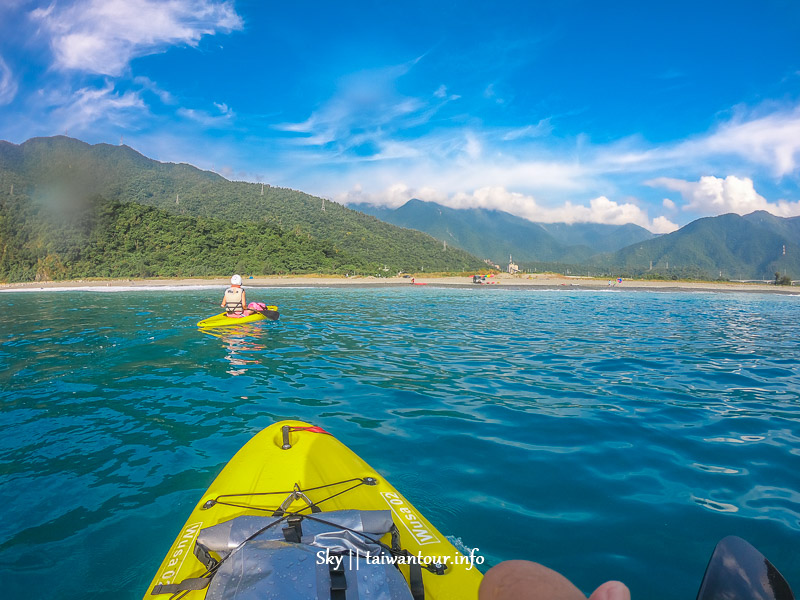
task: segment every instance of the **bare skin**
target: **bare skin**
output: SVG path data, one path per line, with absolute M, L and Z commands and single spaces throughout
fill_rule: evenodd
M 521 560 L 512 560 L 500 563 L 488 571 L 484 577 L 479 590 L 479 600 L 586 600 L 586 596 L 566 578 L 560 574 L 540 564 Z M 603 584 L 592 593 L 588 600 L 630 600 L 630 591 L 622 582 L 610 581 Z

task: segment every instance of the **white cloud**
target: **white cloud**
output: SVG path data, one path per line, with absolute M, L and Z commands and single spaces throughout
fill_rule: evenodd
M 499 96 L 494 83 L 490 83 L 484 90 L 483 94 L 484 98 L 494 101 L 496 104 L 501 105 L 506 104 L 507 100 L 503 97 Z
M 11 70 L 1 56 L 0 59 L 0 106 L 10 104 L 16 96 L 18 85 Z
M 479 159 L 482 153 L 483 148 L 481 143 L 475 135 L 471 132 L 467 132 L 465 136 L 464 152 L 470 159 L 475 160 Z
M 423 199 L 445 205 L 448 199 L 445 195 L 432 188 L 422 188 L 418 190 L 401 183 L 394 183 L 378 193 L 371 193 L 365 192 L 360 184 L 355 184 L 351 190 L 337 195 L 333 200 L 343 204 L 351 204 L 362 203 L 393 208 L 398 208 L 413 198 Z
M 317 171 L 323 163 L 329 170 L 329 178 L 318 187 L 326 195 L 361 185 L 360 198 L 394 206 L 411 197 L 420 197 L 421 188 L 451 204 L 486 205 L 530 218 L 529 213 L 538 211 L 538 218 L 550 221 L 632 222 L 660 233 L 678 228 L 666 215 L 651 219 L 638 202 L 618 203 L 607 198 L 626 185 L 642 186 L 642 180 L 673 172 L 701 175 L 700 170 L 731 164 L 731 153 L 744 172 L 769 170 L 788 176 L 797 165 L 800 146 L 800 108 L 764 106 L 737 117 L 700 136 L 655 146 L 636 135 L 611 144 L 593 145 L 581 136 L 571 140 L 553 138 L 553 116 L 519 127 L 483 126 L 477 119 L 439 119 L 436 128 L 421 129 L 448 100 L 448 89 L 443 85 L 426 97 L 410 98 L 397 94 L 395 82 L 412 68 L 411 64 L 358 74 L 346 81 L 337 94 L 304 122 L 283 125 L 281 129 L 305 135 L 292 141 L 306 147 L 292 158 L 294 164 L 311 164 Z M 706 191 L 707 201 L 701 202 L 701 192 L 692 203 L 692 210 L 720 209 L 711 198 L 728 210 L 767 208 L 764 199 L 734 180 L 727 181 L 722 192 Z M 671 215 L 678 208 L 673 200 L 664 197 L 659 208 L 655 198 L 653 206 Z M 598 196 L 586 206 L 563 201 L 567 192 L 572 198 Z M 486 98 L 497 98 L 494 84 L 485 89 Z M 792 210 L 791 203 L 774 204 L 786 213 Z M 307 146 L 317 146 L 311 163 Z M 404 186 L 394 187 L 400 172 Z M 347 199 L 351 192 L 343 191 L 338 197 Z M 533 196 L 544 200 L 540 206 L 533 201 Z
M 182 44 L 196 46 L 202 36 L 219 32 L 228 32 L 242 28 L 242 20 L 235 11 L 232 2 L 208 0 L 79 0 L 69 5 L 53 4 L 46 9 L 36 9 L 30 14 L 51 37 L 51 44 L 57 67 L 117 76 L 123 73 L 131 60 L 136 57 L 160 52 L 169 46 Z
M 164 105 L 171 105 L 177 102 L 173 95 L 169 92 L 163 89 L 150 79 L 143 76 L 137 76 L 132 80 L 137 84 L 156 95 Z
M 126 127 L 130 125 L 133 118 L 148 111 L 138 92 L 129 91 L 124 93 L 116 92 L 113 83 L 107 82 L 103 88 L 83 88 L 67 94 L 52 94 L 45 102 L 51 106 L 55 106 L 53 112 L 60 130 L 67 130 L 73 134 L 81 132 L 96 130 L 101 124 L 108 123 L 118 126 Z
M 462 96 L 455 94 L 449 94 L 446 86 L 443 84 L 434 92 L 433 96 L 438 99 L 445 99 L 449 101 L 459 100 Z
M 680 193 L 686 202 L 683 206 L 683 210 L 704 214 L 717 215 L 727 213 L 747 214 L 759 210 L 767 211 L 777 216 L 786 217 L 800 215 L 800 202 L 769 202 L 755 191 L 753 181 L 748 178 L 740 178 L 732 175 L 723 179 L 712 176 L 701 177 L 699 181 L 695 182 L 669 178 L 657 178 L 647 182 L 650 186 L 667 188 Z
M 540 138 L 551 134 L 553 130 L 550 118 L 540 120 L 536 125 L 528 125 L 524 127 L 512 129 L 510 130 L 502 136 L 502 141 L 513 141 L 526 138 Z
M 220 114 L 226 117 L 230 117 L 234 115 L 233 111 L 225 103 L 221 103 L 213 102 L 214 106 L 219 110 Z
M 712 154 L 735 154 L 767 167 L 777 176 L 782 177 L 797 171 L 800 160 L 800 106 L 795 106 L 789 109 L 779 110 L 760 117 L 746 117 L 738 116 L 722 126 L 710 136 L 696 143 L 700 151 Z
M 353 150 L 364 149 L 367 144 L 371 147 L 361 155 L 379 155 L 384 146 L 399 143 L 391 135 L 427 121 L 431 108 L 425 101 L 399 94 L 394 83 L 409 71 L 413 63 L 356 73 L 342 79 L 335 95 L 303 122 L 281 124 L 276 126 L 277 130 L 302 134 L 295 142 L 305 146 L 321 146 L 332 145 L 334 156 Z
M 218 114 L 213 114 L 207 111 L 185 108 L 179 108 L 176 114 L 184 118 L 195 122 L 207 128 L 220 128 L 227 127 L 235 116 L 234 112 L 224 103 L 218 103 L 214 102 L 213 104 L 216 109 Z
M 617 225 L 632 223 L 658 233 L 677 230 L 678 226 L 671 222 L 665 217 L 661 216 L 652 221 L 649 218 L 647 212 L 637 205 L 632 203 L 620 203 L 611 200 L 604 196 L 601 196 L 590 200 L 588 206 L 567 202 L 561 206 L 544 208 L 539 208 L 533 216 L 526 216 L 531 220 L 542 222 L 563 222 L 567 223 L 584 222 L 599 223 Z
M 611 172 L 652 172 L 667 168 L 696 169 L 699 164 L 712 164 L 729 165 L 732 155 L 751 168 L 765 169 L 777 178 L 796 174 L 800 165 L 800 105 L 777 107 L 773 105 L 765 105 L 749 111 L 740 110 L 739 114 L 710 132 L 670 144 L 650 147 L 636 136 L 598 150 L 595 162 L 598 168 Z
M 675 231 L 680 228 L 678 225 L 672 222 L 666 216 L 660 216 L 653 219 L 652 225 L 648 228 L 652 233 L 661 234 L 667 234 Z

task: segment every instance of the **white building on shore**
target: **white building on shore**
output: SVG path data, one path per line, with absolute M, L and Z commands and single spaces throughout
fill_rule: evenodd
M 520 270 L 517 264 L 513 263 L 513 261 L 511 255 L 509 257 L 509 262 L 508 266 L 507 271 L 510 274 L 516 274 Z

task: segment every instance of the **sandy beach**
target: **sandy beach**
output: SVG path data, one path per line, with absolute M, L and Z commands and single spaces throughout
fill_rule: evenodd
M 474 284 L 471 276 L 427 276 L 378 278 L 374 277 L 268 276 L 245 278 L 243 286 L 252 288 L 267 287 L 395 287 L 415 285 L 437 287 L 562 289 L 567 288 L 630 290 L 740 292 L 800 294 L 800 286 L 778 286 L 761 283 L 666 281 L 640 280 L 624 280 L 620 283 L 615 279 L 568 276 L 548 273 L 519 275 L 500 274 L 486 278 L 485 283 Z M 0 283 L 0 291 L 33 291 L 111 288 L 166 288 L 179 289 L 183 287 L 225 287 L 230 281 L 226 278 L 153 278 L 149 279 L 87 279 L 62 281 L 10 283 Z

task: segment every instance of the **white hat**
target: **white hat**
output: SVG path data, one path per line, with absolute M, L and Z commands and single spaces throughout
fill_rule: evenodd
M 240 275 L 236 274 L 231 277 L 231 284 L 234 285 L 241 285 L 242 283 L 242 279 Z

